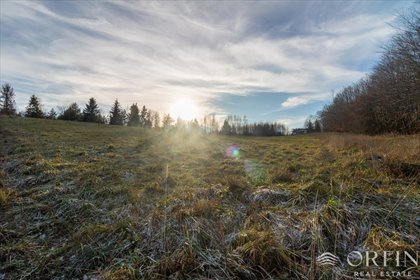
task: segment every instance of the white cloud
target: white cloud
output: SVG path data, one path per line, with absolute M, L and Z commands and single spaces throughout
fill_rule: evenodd
M 290 108 L 295 107 L 301 105 L 303 105 L 309 103 L 309 100 L 301 97 L 293 97 L 289 98 L 281 104 L 283 106 L 281 107 Z
M 340 85 L 356 80 L 364 75 L 364 70 L 355 70 L 342 61 L 343 57 L 352 56 L 353 61 L 362 61 L 370 57 L 380 41 L 389 36 L 391 28 L 383 21 L 391 21 L 393 16 L 372 13 L 353 16 L 349 12 L 347 17 L 311 18 L 318 24 L 303 24 L 301 33 L 287 34 L 298 21 L 293 19 L 282 22 L 282 17 L 275 14 L 276 8 L 283 16 L 293 12 L 299 18 L 293 3 L 244 3 L 228 2 L 223 4 L 182 2 L 58 2 L 54 9 L 43 2 L 1 2 L 2 43 L 1 52 L 1 82 L 10 81 L 18 94 L 24 88 L 26 98 L 18 99 L 18 105 L 23 108 L 30 94 L 31 85 L 35 94 L 39 94 L 47 106 L 64 105 L 75 100 L 82 104 L 92 95 L 102 104 L 111 104 L 116 97 L 126 106 L 135 101 L 162 112 L 169 111 L 170 104 L 177 98 L 189 98 L 201 105 L 203 112 L 212 112 L 211 101 L 226 93 L 245 95 L 257 91 L 283 92 L 299 94 L 283 102 L 282 108 L 291 108 L 324 98 L 326 93 Z M 264 20 L 272 20 L 279 33 L 273 32 L 269 34 L 265 27 L 255 30 Z M 77 11 L 70 15 L 66 8 L 59 5 L 73 5 Z M 304 16 L 311 10 L 306 7 Z
M 282 102 L 281 107 L 279 111 L 282 111 L 282 109 L 290 109 L 299 106 L 311 103 L 317 101 L 323 101 L 327 100 L 331 98 L 331 94 L 327 93 L 321 93 L 319 94 L 308 94 L 290 97 L 285 100 L 286 101 Z

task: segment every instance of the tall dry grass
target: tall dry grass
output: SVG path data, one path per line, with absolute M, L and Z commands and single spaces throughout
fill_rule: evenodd
M 401 135 L 391 134 L 375 136 L 362 135 L 343 133 L 329 133 L 327 134 L 319 134 L 318 137 L 330 145 L 338 149 L 358 149 L 371 156 L 378 156 L 383 157 L 384 160 L 389 161 L 394 161 L 412 163 L 420 163 L 420 134 L 412 135 Z

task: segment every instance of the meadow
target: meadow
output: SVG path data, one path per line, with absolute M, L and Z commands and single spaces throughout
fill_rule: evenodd
M 369 136 L 349 134 L 320 134 L 274 137 L 231 137 L 180 130 L 158 130 L 85 123 L 11 117 L 0 117 L 0 279 L 155 279 L 339 279 L 356 269 L 344 263 L 336 268 L 316 265 L 316 257 L 324 252 L 331 252 L 344 260 L 351 250 L 402 251 L 415 252 L 419 250 L 420 222 L 420 135 L 401 136 L 395 135 Z

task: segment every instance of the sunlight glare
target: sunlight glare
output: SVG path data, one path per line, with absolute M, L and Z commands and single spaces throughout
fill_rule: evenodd
M 171 108 L 170 109 L 170 114 L 175 120 L 179 117 L 184 120 L 190 121 L 197 117 L 198 111 L 198 107 L 190 100 L 185 100 L 187 99 L 183 100 L 179 100 L 172 104 Z

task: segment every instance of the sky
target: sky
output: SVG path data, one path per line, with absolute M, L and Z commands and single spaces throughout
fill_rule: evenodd
M 134 102 L 162 113 L 169 112 L 174 103 L 184 100 L 197 105 L 199 114 L 216 113 L 221 119 L 228 114 L 247 115 L 249 121 L 281 121 L 291 128 L 302 126 L 307 116 L 315 113 L 332 100 L 333 93 L 365 76 L 378 60 L 382 46 L 395 32 L 393 26 L 399 13 L 403 13 L 419 2 L 409 1 L 244 1 L 149 2 L 129 1 L 0 1 L 1 34 L 0 53 L 0 83 L 10 82 L 15 90 L 18 110 L 24 110 L 31 94 L 37 94 L 46 110 L 76 102 L 82 107 L 91 96 L 95 97 L 105 115 L 116 98 L 127 109 Z

